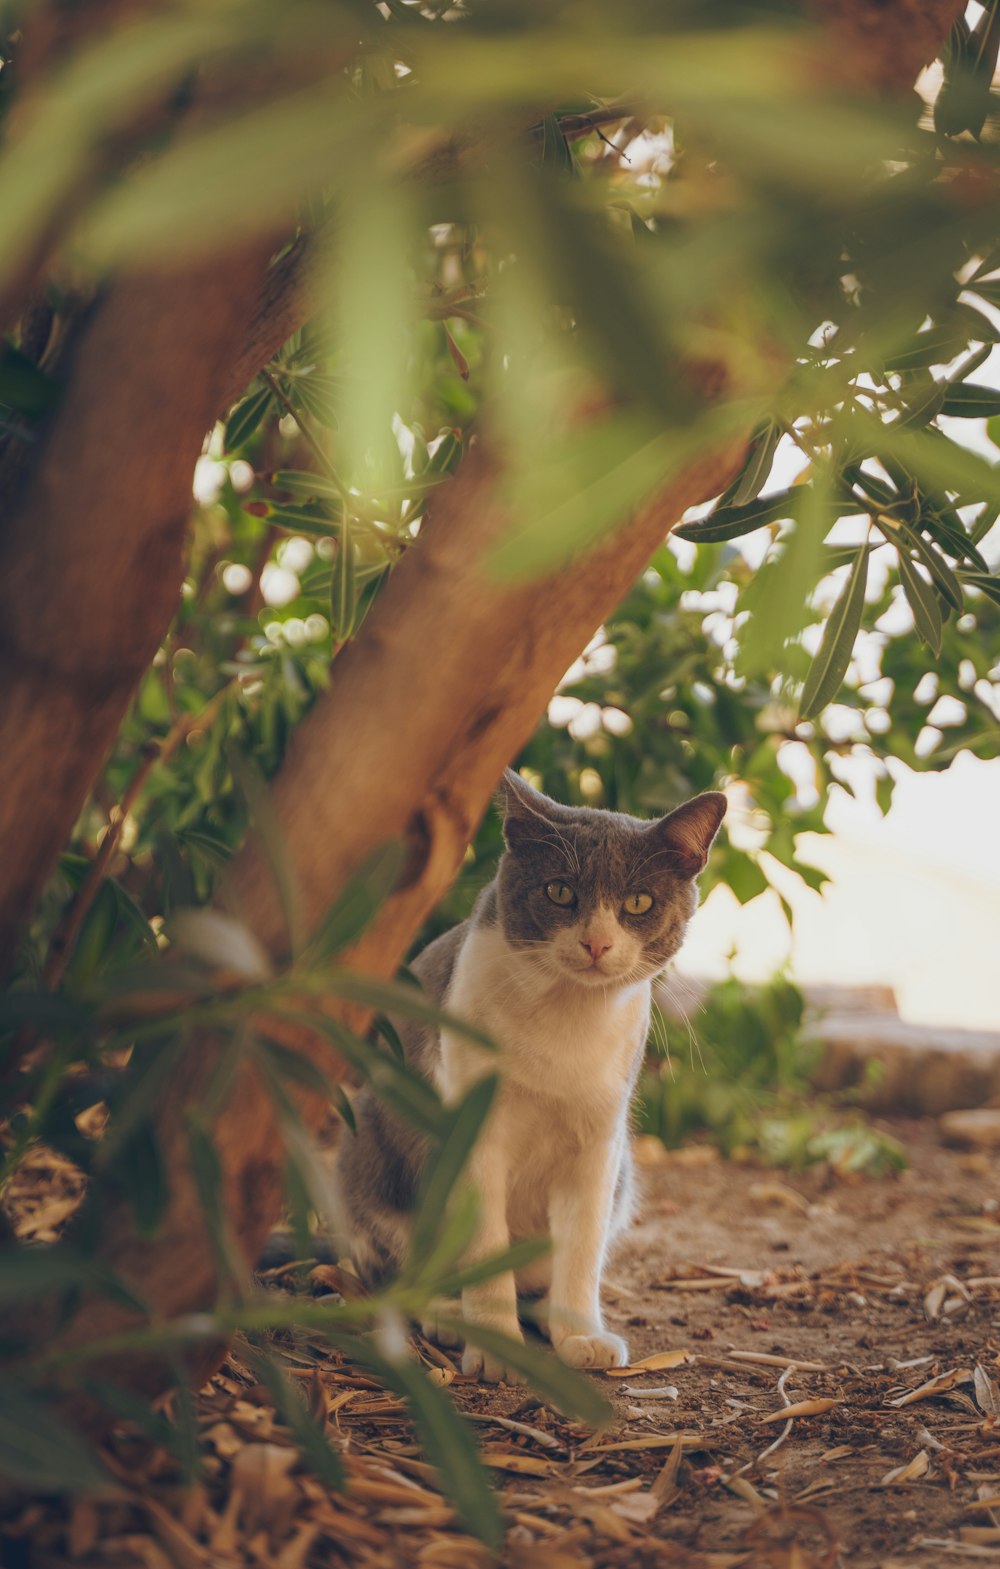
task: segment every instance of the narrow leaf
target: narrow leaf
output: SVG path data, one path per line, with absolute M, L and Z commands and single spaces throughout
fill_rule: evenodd
M 436 1156 L 425 1168 L 421 1181 L 410 1246 L 411 1257 L 418 1259 L 427 1252 L 440 1230 L 452 1192 L 461 1175 L 495 1097 L 499 1080 L 492 1074 L 474 1084 L 452 1115 L 451 1126 Z
M 828 618 L 819 648 L 808 673 L 800 699 L 800 716 L 805 719 L 818 715 L 837 693 L 846 673 L 862 618 L 869 560 L 869 547 L 865 546 L 857 555 L 854 565 L 841 593 Z
M 770 474 L 776 449 L 783 434 L 783 427 L 776 421 L 770 420 L 754 436 L 742 471 L 734 485 L 728 502 L 734 507 L 744 505 L 754 500 L 759 494 Z
M 942 637 L 942 619 L 938 598 L 932 587 L 921 575 L 904 549 L 897 549 L 897 558 L 900 580 L 908 603 L 913 614 L 917 631 L 922 639 L 936 655 L 940 654 Z

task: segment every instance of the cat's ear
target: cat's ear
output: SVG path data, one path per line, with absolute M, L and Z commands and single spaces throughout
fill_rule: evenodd
M 719 829 L 727 808 L 727 799 L 721 792 L 712 791 L 700 794 L 650 826 L 648 833 L 656 840 L 660 853 L 669 858 L 676 870 L 686 879 L 696 877 L 705 867 L 711 845 Z
M 535 839 L 545 835 L 549 827 L 566 809 L 529 785 L 516 771 L 507 768 L 502 776 L 497 805 L 503 816 L 503 831 L 506 844 L 511 847 L 519 841 Z

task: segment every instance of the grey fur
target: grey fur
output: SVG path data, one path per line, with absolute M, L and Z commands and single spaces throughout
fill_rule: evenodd
M 545 945 L 568 919 L 578 919 L 600 904 L 620 908 L 625 895 L 640 888 L 654 897 L 649 914 L 627 916 L 622 909 L 618 919 L 641 936 L 644 975 L 658 972 L 676 952 L 698 900 L 694 879 L 702 868 L 726 807 L 725 797 L 713 791 L 700 796 L 663 818 L 649 823 L 622 813 L 559 805 L 534 790 L 509 770 L 503 780 L 505 849 L 494 881 L 482 890 L 470 918 L 427 945 L 411 966 L 433 1003 L 444 1007 L 461 946 L 472 927 L 499 925 L 512 948 Z M 342 1137 L 337 1160 L 339 1183 L 349 1222 L 351 1259 L 367 1282 L 375 1286 L 398 1271 L 403 1261 L 415 1193 L 427 1147 L 425 1138 L 397 1120 L 366 1087 L 354 1100 L 358 1135 Z M 428 1026 L 395 1020 L 409 1062 L 432 1081 L 441 1050 L 437 1032 Z M 632 1190 L 631 1161 L 623 1162 L 616 1189 L 617 1230 L 627 1222 Z M 545 885 L 565 880 L 576 894 L 572 909 L 563 909 L 545 894 Z

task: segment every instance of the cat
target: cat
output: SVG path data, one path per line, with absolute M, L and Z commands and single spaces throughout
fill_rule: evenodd
M 551 1237 L 551 1252 L 524 1272 L 502 1274 L 463 1292 L 462 1317 L 522 1340 L 516 1295 L 548 1292 L 547 1329 L 557 1356 L 573 1367 L 603 1368 L 628 1365 L 627 1345 L 604 1327 L 600 1298 L 601 1275 L 610 1246 L 632 1218 L 635 1188 L 629 1140 L 630 1103 L 646 1045 L 653 979 L 677 951 L 698 901 L 695 885 L 727 807 L 719 792 L 705 792 L 660 819 L 646 822 L 619 812 L 557 804 L 509 769 L 502 780 L 504 851 L 495 878 L 480 894 L 470 918 L 432 941 L 411 965 L 433 1002 L 484 1030 L 500 1049 L 490 1054 L 457 1033 L 409 1023 L 400 1027 L 408 1060 L 452 1103 L 485 1073 L 500 1072 L 501 1085 L 465 1173 L 480 1193 L 479 1224 L 466 1264 L 533 1235 Z M 341 1140 L 337 1169 L 353 1264 L 368 1285 L 390 1279 L 403 1263 L 425 1143 L 364 1088 L 355 1101 L 357 1136 Z M 469 1339 L 462 1360 L 462 1372 L 491 1381 L 510 1375 L 500 1360 L 479 1350 Z

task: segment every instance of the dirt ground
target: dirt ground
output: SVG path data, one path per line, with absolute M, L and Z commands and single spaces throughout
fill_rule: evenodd
M 930 1124 L 883 1124 L 908 1150 L 911 1166 L 899 1176 L 843 1180 L 822 1169 L 792 1174 L 733 1164 L 695 1146 L 647 1165 L 643 1217 L 609 1268 L 608 1322 L 629 1340 L 634 1371 L 600 1380 L 618 1408 L 615 1425 L 596 1433 L 565 1421 L 515 1387 L 483 1388 L 456 1374 L 457 1360 L 421 1342 L 418 1349 L 472 1420 L 503 1500 L 507 1531 L 498 1562 L 512 1569 L 638 1569 L 667 1563 L 685 1569 L 905 1569 L 972 1559 L 1000 1565 L 1000 1185 L 994 1159 L 944 1149 Z M 277 1569 L 485 1566 L 494 1561 L 457 1523 L 421 1456 L 401 1406 L 337 1357 L 303 1342 L 289 1349 L 289 1364 L 345 1454 L 352 1490 L 336 1495 L 306 1474 L 238 1347 L 197 1403 L 208 1458 L 202 1482 L 182 1491 L 169 1458 L 121 1435 L 106 1451 L 123 1491 L 108 1501 L 28 1505 L 0 1522 L 0 1562 L 8 1569 L 38 1569 L 59 1563 L 201 1569 L 247 1564 Z

